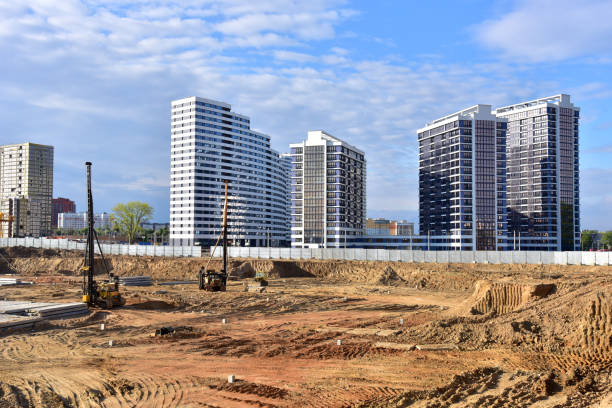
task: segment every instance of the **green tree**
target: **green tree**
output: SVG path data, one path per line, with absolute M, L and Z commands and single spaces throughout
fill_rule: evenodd
M 601 239 L 602 245 L 603 245 L 608 249 L 612 249 L 612 231 L 607 231 L 602 234 L 602 238 Z
M 590 250 L 593 246 L 594 237 L 597 232 L 598 231 L 592 230 L 584 230 L 581 235 L 581 249 L 584 251 Z
M 153 208 L 146 203 L 137 201 L 133 201 L 125 204 L 121 203 L 117 204 L 113 209 L 112 219 L 120 232 L 126 235 L 130 244 L 134 243 L 134 239 L 142 230 L 140 223 L 149 221 L 153 213 Z

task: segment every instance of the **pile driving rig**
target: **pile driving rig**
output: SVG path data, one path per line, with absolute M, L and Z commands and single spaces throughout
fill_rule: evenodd
M 222 231 L 214 247 L 210 257 L 205 267 L 202 267 L 199 272 L 199 289 L 209 291 L 226 291 L 227 277 L 228 277 L 227 268 L 227 220 L 228 198 L 228 180 L 223 180 L 225 187 L 225 192 Z M 217 247 L 221 238 L 223 241 L 223 267 L 222 271 L 216 272 L 218 271 L 208 270 L 208 266 Z
M 86 162 L 87 189 L 88 197 L 88 211 L 87 218 L 88 222 L 87 233 L 87 242 L 85 252 L 84 264 L 81 270 L 83 274 L 83 293 L 82 300 L 90 306 L 100 306 L 106 308 L 110 308 L 125 304 L 125 300 L 121 295 L 119 291 L 119 279 L 110 272 L 100 246 L 97 234 L 94 228 L 94 222 L 93 203 L 91 185 L 91 162 Z M 95 266 L 94 257 L 95 253 L 94 240 L 97 244 L 108 279 L 100 282 L 95 281 Z

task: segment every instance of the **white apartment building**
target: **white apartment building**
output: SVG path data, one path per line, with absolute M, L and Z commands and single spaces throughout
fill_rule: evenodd
M 291 246 L 301 248 L 353 247 L 365 231 L 366 199 L 366 162 L 363 151 L 323 131 L 309 131 L 306 141 L 290 145 L 292 161 L 291 184 Z
M 58 213 L 58 228 L 65 230 L 81 230 L 88 227 L 87 214 L 85 211 L 80 213 Z M 105 212 L 98 214 L 94 214 L 94 228 L 98 230 L 108 227 L 112 227 L 112 223 L 110 218 L 110 214 Z
M 170 186 L 170 243 L 176 245 L 213 245 L 221 231 L 224 193 L 224 179 L 229 181 L 228 237 L 233 245 L 250 246 L 280 246 L 287 240 L 290 225 L 287 210 L 287 182 L 286 167 L 277 152 L 270 148 L 270 136 L 251 130 L 249 117 L 231 111 L 231 104 L 198 97 L 189 97 L 171 102 L 171 163 Z
M 520 250 L 580 251 L 579 147 L 579 119 L 580 109 L 574 106 L 567 93 L 553 96 L 520 103 L 500 108 L 494 112 L 496 117 L 508 119 L 507 146 L 508 167 L 507 173 L 508 233 L 514 243 L 518 237 Z
M 53 183 L 53 165 L 54 147 L 50 146 L 31 143 L 16 144 L 0 146 L 0 211 L 5 218 L 12 217 L 15 221 L 2 226 L 2 237 L 39 237 L 49 234 L 51 230 Z

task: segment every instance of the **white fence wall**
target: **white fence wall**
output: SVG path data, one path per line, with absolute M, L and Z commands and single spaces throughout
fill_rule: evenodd
M 163 246 L 141 245 L 107 244 L 101 244 L 102 252 L 109 255 L 159 256 L 172 257 L 201 257 L 202 248 L 198 246 Z M 48 249 L 85 250 L 86 244 L 65 239 L 25 238 L 0 238 L 0 247 L 11 247 L 18 246 Z M 100 253 L 97 244 L 95 248 L 96 253 Z
M 324 259 L 374 261 L 395 261 L 423 263 L 465 263 L 488 264 L 538 264 L 579 265 L 593 265 L 612 266 L 612 252 L 558 252 L 536 251 L 424 251 L 348 248 L 344 249 L 332 248 L 303 249 L 295 248 L 228 247 L 228 255 L 232 257 L 262 259 Z M 214 257 L 222 257 L 222 251 L 217 250 Z

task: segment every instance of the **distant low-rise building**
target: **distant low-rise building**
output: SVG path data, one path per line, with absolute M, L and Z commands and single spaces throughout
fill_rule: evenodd
M 58 213 L 58 228 L 65 230 L 80 230 L 87 227 L 87 212 L 82 212 L 80 213 Z M 110 214 L 105 212 L 94 215 L 94 228 L 99 230 L 111 226 Z
M 169 229 L 170 224 L 168 223 L 145 222 L 140 224 L 140 226 L 145 230 L 149 230 L 158 231 L 162 229 Z
M 390 220 L 382 218 L 368 218 L 366 221 L 366 235 L 380 235 L 403 236 L 407 236 L 414 235 L 414 223 L 404 220 L 400 221 Z
M 63 213 L 76 213 L 76 207 L 75 202 L 67 198 L 58 197 L 60 198 L 52 198 L 52 227 L 57 229 L 58 225 L 58 214 Z

